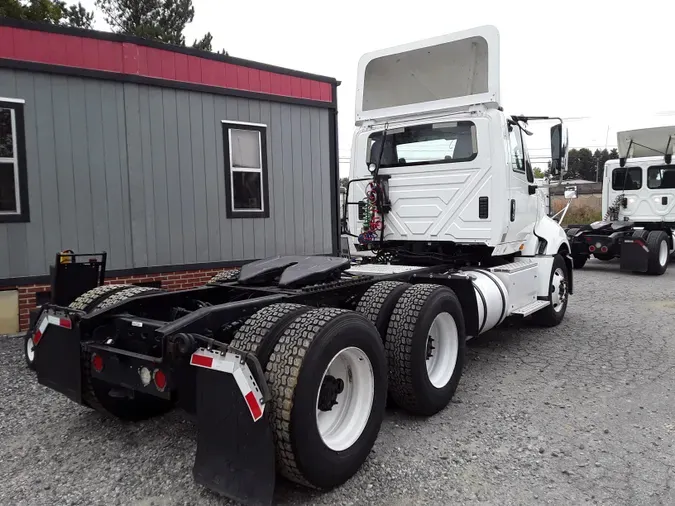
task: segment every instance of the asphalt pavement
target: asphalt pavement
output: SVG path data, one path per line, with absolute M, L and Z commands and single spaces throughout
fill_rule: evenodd
M 341 487 L 326 493 L 311 492 L 279 480 L 275 500 L 277 504 L 404 505 L 485 504 L 516 505 L 542 504 L 675 505 L 675 264 L 661 277 L 620 273 L 616 262 L 590 261 L 582 271 L 575 271 L 575 290 L 562 325 L 548 330 L 521 323 L 493 331 L 469 343 L 467 366 L 453 402 L 441 413 L 423 420 L 395 410 L 389 410 L 372 454 L 357 475 Z M 0 339 L 0 505 L 213 505 L 230 504 L 194 483 L 191 472 L 196 446 L 196 427 L 177 413 L 133 425 L 106 419 L 37 384 L 34 375 L 24 367 L 21 338 Z

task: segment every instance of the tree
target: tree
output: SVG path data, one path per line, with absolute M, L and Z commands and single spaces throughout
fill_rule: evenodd
M 91 29 L 93 24 L 94 14 L 95 13 L 87 11 L 79 2 L 77 5 L 72 5 L 65 10 L 66 15 L 65 16 L 70 26 L 87 29 Z M 65 6 L 65 2 L 61 2 Z
M 137 36 L 179 46 L 185 46 L 185 37 L 183 33 L 185 26 L 194 19 L 194 8 L 191 0 L 96 0 L 96 5 L 103 11 L 106 22 L 112 27 L 114 32 Z M 195 40 L 193 47 L 210 51 L 211 49 L 212 36 L 209 31 L 200 41 Z
M 211 33 L 207 32 L 200 41 L 195 40 L 192 46 L 194 48 L 206 51 L 212 51 L 212 41 L 213 37 Z
M 579 179 L 594 180 L 595 178 L 596 162 L 591 151 L 585 147 L 580 149 L 570 149 L 568 155 L 568 171 L 564 178 L 565 179 Z
M 616 148 L 614 148 L 608 152 L 607 149 L 601 151 L 597 149 L 593 155 L 596 161 L 597 173 L 597 181 L 602 181 L 604 172 L 604 166 L 607 161 L 611 159 L 615 159 L 619 158 L 618 152 Z
M 544 172 L 542 172 L 540 168 L 535 167 L 533 171 L 534 173 L 534 177 L 538 179 L 544 178 L 545 176 Z
M 92 25 L 94 14 L 86 10 L 80 3 L 67 6 L 65 2 L 60 0 L 0 0 L 0 16 L 23 20 L 90 29 Z
M 212 47 L 212 41 L 213 37 L 211 32 L 207 32 L 201 40 L 195 40 L 191 47 L 206 51 L 213 52 Z M 224 49 L 217 51 L 217 54 L 228 55 L 227 51 Z

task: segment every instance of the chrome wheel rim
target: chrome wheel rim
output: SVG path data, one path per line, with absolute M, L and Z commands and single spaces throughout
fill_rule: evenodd
M 552 287 L 551 301 L 554 311 L 559 312 L 564 308 L 567 298 L 567 291 L 565 274 L 562 268 L 559 267 L 555 269 L 553 274 Z

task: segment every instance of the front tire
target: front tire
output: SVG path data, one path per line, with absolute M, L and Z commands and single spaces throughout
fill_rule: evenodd
M 417 284 L 407 289 L 400 298 L 392 314 L 385 342 L 389 372 L 389 391 L 396 404 L 414 414 L 430 416 L 447 406 L 456 391 L 463 370 L 466 337 L 464 319 L 460 303 L 455 293 L 447 287 L 431 284 Z
M 344 483 L 356 473 L 368 456 L 378 435 L 384 414 L 387 385 L 387 370 L 382 342 L 374 326 L 363 316 L 352 311 L 333 308 L 321 308 L 304 313 L 291 322 L 280 337 L 268 361 L 266 372 L 272 394 L 271 424 L 276 444 L 277 460 L 281 474 L 292 481 L 319 489 L 329 489 Z
M 538 324 L 542 326 L 551 327 L 558 325 L 563 319 L 566 311 L 569 295 L 568 287 L 569 283 L 567 267 L 562 255 L 555 255 L 551 271 L 549 285 L 548 306 L 536 312 L 533 316 L 533 320 Z
M 649 249 L 647 274 L 660 275 L 665 273 L 667 269 L 669 258 L 669 254 L 668 237 L 666 233 L 662 231 L 658 231 L 654 230 L 649 232 L 646 241 Z

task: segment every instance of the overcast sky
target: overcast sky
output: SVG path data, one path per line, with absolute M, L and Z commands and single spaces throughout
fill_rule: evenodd
M 568 122 L 571 147 L 605 148 L 606 139 L 610 148 L 616 146 L 616 130 L 675 124 L 675 59 L 673 38 L 675 6 L 670 0 L 630 2 L 621 0 L 511 1 L 474 0 L 470 2 L 436 1 L 343 1 L 320 2 L 315 0 L 236 2 L 225 0 L 193 0 L 196 12 L 194 21 L 185 31 L 189 44 L 209 30 L 214 36 L 214 49 L 225 48 L 230 55 L 333 77 L 342 82 L 338 93 L 341 175 L 347 175 L 349 151 L 354 124 L 354 99 L 357 61 L 364 52 L 486 24 L 493 24 L 499 29 L 501 40 L 501 97 L 506 112 L 513 114 L 550 115 L 578 119 Z M 537 135 L 529 140 L 533 157 L 548 156 L 546 130 L 536 129 Z M 96 28 L 107 29 L 98 12 Z M 95 0 L 80 0 L 90 9 Z

